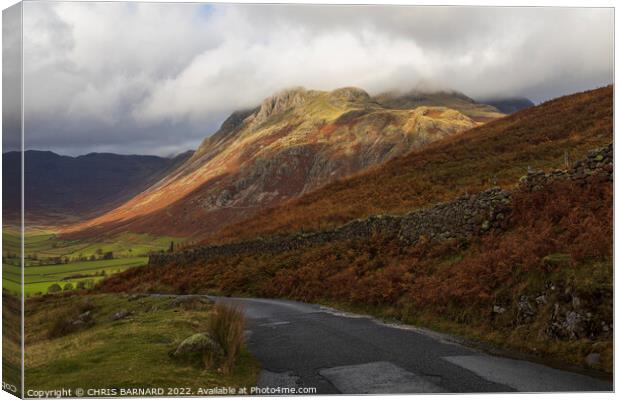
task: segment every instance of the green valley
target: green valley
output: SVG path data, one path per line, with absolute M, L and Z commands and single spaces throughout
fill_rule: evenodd
M 145 265 L 148 261 L 148 253 L 155 251 L 167 250 L 172 246 L 181 242 L 180 238 L 127 233 L 109 238 L 85 240 L 63 240 L 54 232 L 40 229 L 27 232 L 24 245 L 25 262 L 24 281 L 25 296 L 44 294 L 50 292 L 93 287 L 95 283 L 109 275 L 123 271 L 129 268 Z M 13 293 L 20 292 L 21 272 L 19 264 L 20 244 L 18 231 L 5 227 L 3 234 L 3 288 Z

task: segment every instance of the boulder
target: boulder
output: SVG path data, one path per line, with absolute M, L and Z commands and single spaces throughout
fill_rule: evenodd
M 126 318 L 132 315 L 132 312 L 125 310 L 121 310 L 112 315 L 111 319 L 114 321 L 121 320 Z
M 80 320 L 86 322 L 90 321 L 92 318 L 92 312 L 89 310 L 79 315 L 78 318 Z
M 583 321 L 584 319 L 582 315 L 573 311 L 567 313 L 564 325 L 571 339 L 575 339 L 583 336 Z
M 173 353 L 174 356 L 178 356 L 183 354 L 194 353 L 198 352 L 203 353 L 207 352 L 220 357 L 224 352 L 222 348 L 215 340 L 205 333 L 197 333 L 183 340 Z
M 519 301 L 517 305 L 517 323 L 526 323 L 531 321 L 535 314 L 535 310 L 534 309 L 529 302 L 528 296 L 521 296 Z
M 493 313 L 499 314 L 503 314 L 506 310 L 505 308 L 497 305 L 494 305 L 493 308 Z
M 545 295 L 544 294 L 539 296 L 535 298 L 535 300 L 538 305 L 542 305 L 547 304 L 547 299 Z
M 601 357 L 600 353 L 589 353 L 585 358 L 585 363 L 590 367 L 594 367 L 600 365 L 601 361 Z

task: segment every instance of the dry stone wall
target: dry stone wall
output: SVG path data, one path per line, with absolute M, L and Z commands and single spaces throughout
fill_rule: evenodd
M 496 188 L 481 193 L 463 196 L 451 202 L 440 204 L 430 208 L 412 212 L 402 216 L 379 215 L 353 221 L 338 228 L 314 233 L 300 234 L 285 237 L 263 238 L 247 241 L 216 246 L 206 246 L 173 253 L 155 253 L 150 255 L 149 265 L 164 265 L 170 263 L 192 263 L 198 261 L 207 261 L 214 257 L 238 255 L 242 253 L 261 252 L 277 253 L 332 242 L 367 238 L 374 234 L 392 235 L 404 245 L 414 244 L 423 236 L 431 240 L 441 240 L 453 238 L 463 238 L 500 228 L 501 222 L 509 209 L 510 197 L 509 192 Z
M 381 234 L 393 237 L 404 245 L 412 245 L 423 237 L 429 240 L 464 239 L 496 230 L 502 230 L 502 222 L 510 210 L 511 196 L 509 192 L 497 187 L 483 192 L 462 196 L 450 202 L 438 204 L 427 209 L 417 210 L 401 216 L 379 215 L 353 221 L 335 229 L 312 233 L 304 233 L 283 237 L 264 238 L 216 246 L 206 246 L 173 253 L 155 253 L 150 255 L 149 266 L 162 266 L 170 263 L 183 264 L 206 262 L 214 257 L 231 256 L 247 253 L 278 253 L 335 241 L 343 241 L 367 238 L 374 234 Z M 583 179 L 594 174 L 608 174 L 608 179 L 613 180 L 613 148 L 612 144 L 589 154 L 585 159 L 578 162 L 569 170 L 554 171 L 550 173 L 532 172 L 520 179 L 520 190 L 535 190 L 556 179 Z

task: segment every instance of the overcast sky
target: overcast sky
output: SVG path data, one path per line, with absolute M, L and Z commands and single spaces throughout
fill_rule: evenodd
M 458 90 L 474 98 L 523 95 L 537 102 L 613 82 L 613 10 L 607 9 L 342 6 L 258 5 L 218 5 L 143 3 L 99 3 L 25 2 L 24 6 L 25 126 L 27 148 L 46 149 L 73 156 L 95 151 L 167 155 L 196 147 L 203 138 L 213 133 L 229 112 L 254 106 L 273 92 L 295 85 L 313 89 L 332 89 L 344 86 L 358 86 L 373 94 L 387 90 L 412 88 L 419 85 Z

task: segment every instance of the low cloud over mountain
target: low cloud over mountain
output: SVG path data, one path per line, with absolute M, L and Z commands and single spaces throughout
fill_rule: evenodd
M 459 90 L 475 98 L 526 96 L 535 102 L 612 82 L 613 9 L 530 8 L 480 8 L 265 5 L 216 5 L 145 3 L 91 3 L 33 2 L 24 4 L 25 109 L 28 148 L 48 149 L 67 154 L 83 154 L 92 151 L 157 154 L 168 154 L 194 147 L 206 136 L 214 131 L 231 111 L 252 106 L 271 93 L 295 85 L 327 90 L 345 86 L 363 86 L 372 95 L 400 88 L 428 87 Z

